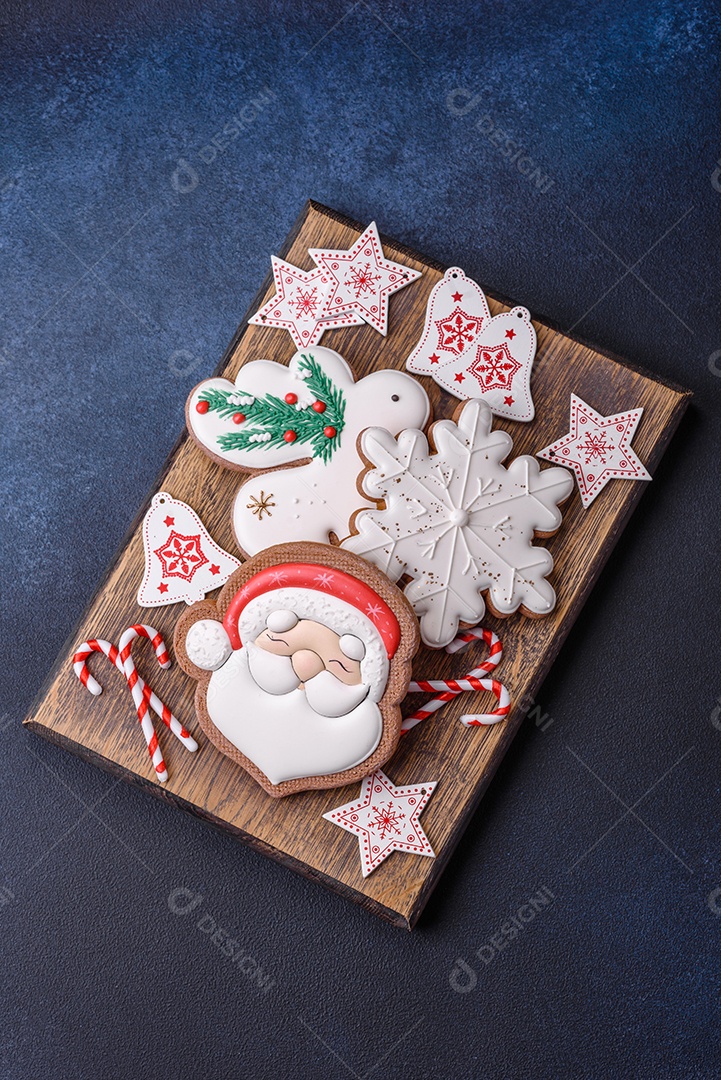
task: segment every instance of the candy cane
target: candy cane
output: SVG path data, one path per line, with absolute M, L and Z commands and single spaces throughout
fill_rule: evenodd
M 403 735 L 459 694 L 470 691 L 491 691 L 499 704 L 493 712 L 482 714 L 463 714 L 460 719 L 465 726 L 484 726 L 496 723 L 505 718 L 510 710 L 510 696 L 505 686 L 495 679 L 482 678 L 497 667 L 502 657 L 502 645 L 496 634 L 483 628 L 474 628 L 459 635 L 445 650 L 451 654 L 459 651 L 480 637 L 489 648 L 489 657 L 460 680 L 438 680 L 410 682 L 409 693 L 443 691 L 438 696 L 430 701 L 421 709 L 404 720 L 400 729 Z
M 119 649 L 111 643 L 101 639 L 90 639 L 82 644 L 72 658 L 75 673 L 81 682 L 93 695 L 97 696 L 102 693 L 102 687 L 90 673 L 87 667 L 87 659 L 94 652 L 102 652 L 117 668 L 125 678 L 124 662 Z M 138 675 L 137 670 L 133 667 L 138 684 L 150 706 L 158 716 L 183 742 L 190 751 L 195 751 L 198 747 L 197 743 L 147 683 Z M 160 666 L 166 668 L 171 665 L 162 637 L 151 628 L 139 624 L 132 628 L 138 633 L 134 636 L 148 637 L 147 629 L 153 635 L 153 643 L 158 642 L 156 649 Z
M 102 652 L 124 676 L 130 689 L 153 764 L 161 782 L 166 782 L 168 775 L 151 719 L 148 715 L 148 705 L 153 710 L 189 751 L 196 751 L 199 745 L 168 708 L 138 674 L 130 654 L 133 641 L 138 637 L 147 638 L 153 644 L 160 666 L 166 668 L 171 665 L 162 636 L 151 627 L 137 623 L 123 634 L 119 648 L 102 639 L 91 639 L 83 643 L 73 656 L 73 666 L 75 673 L 83 685 L 96 696 L 102 693 L 102 688 L 89 672 L 87 665 L 88 658 L 94 652 Z
M 166 669 L 171 665 L 162 636 L 151 627 L 143 624 L 135 624 L 124 632 L 119 642 L 120 658 L 144 732 L 147 732 L 144 722 L 149 704 L 165 724 L 190 752 L 197 750 L 197 743 L 169 709 L 160 701 L 138 675 L 131 653 L 133 643 L 139 636 L 150 640 L 155 650 L 160 666 Z M 148 718 L 150 728 L 153 733 L 152 724 Z
M 101 652 L 124 674 L 123 666 L 119 658 L 119 651 L 113 644 L 101 639 L 89 639 L 80 646 L 73 657 L 73 665 L 74 671 L 80 681 L 94 697 L 102 694 L 102 687 L 90 673 L 87 666 L 87 659 L 95 652 Z

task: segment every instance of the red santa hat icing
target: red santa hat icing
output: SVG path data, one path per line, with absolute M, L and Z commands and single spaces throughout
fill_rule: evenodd
M 361 674 L 364 684 L 369 685 L 371 699 L 379 700 L 385 689 L 389 664 L 400 643 L 400 628 L 397 618 L 386 602 L 366 583 L 341 571 L 315 564 L 287 563 L 263 569 L 256 574 L 239 590 L 228 607 L 223 623 L 232 649 L 241 649 L 244 642 L 253 641 L 268 625 L 274 616 L 283 618 L 292 626 L 291 619 L 312 619 L 330 627 L 341 636 L 341 650 L 361 663 Z
M 281 632 L 292 627 L 301 619 L 312 619 L 323 623 L 339 633 L 341 651 L 361 663 L 361 676 L 372 700 L 380 700 L 385 688 L 389 663 L 400 643 L 400 628 L 397 618 L 386 602 L 367 584 L 339 570 L 327 569 L 317 564 L 290 563 L 273 566 L 258 572 L 236 594 L 229 605 L 223 624 L 213 619 L 200 620 L 191 626 L 186 636 L 186 650 L 190 661 L 203 670 L 216 671 L 224 665 L 233 651 L 254 640 L 266 628 Z

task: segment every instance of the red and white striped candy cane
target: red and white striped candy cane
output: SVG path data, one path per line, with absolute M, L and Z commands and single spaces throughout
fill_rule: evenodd
M 102 694 L 102 687 L 89 672 L 86 659 L 94 652 L 102 652 L 117 668 L 125 678 L 124 658 L 118 648 L 111 643 L 101 639 L 90 639 L 82 644 L 72 658 L 75 673 L 83 685 L 95 696 Z M 191 752 L 198 749 L 197 743 L 172 712 L 138 674 L 133 664 L 134 676 L 149 705 L 158 716 L 180 739 Z M 147 630 L 152 636 L 160 666 L 166 668 L 171 665 L 162 637 L 150 627 L 139 624 L 132 628 L 138 633 L 132 637 L 131 642 L 137 636 L 148 637 Z
M 81 644 L 73 657 L 73 669 L 82 684 L 96 697 L 102 693 L 102 687 L 90 673 L 87 666 L 87 659 L 95 652 L 102 652 L 118 669 L 124 675 L 123 665 L 119 658 L 119 651 L 113 644 L 102 639 L 91 639 Z
M 430 701 L 421 709 L 404 720 L 400 729 L 403 735 L 459 694 L 470 691 L 491 691 L 498 701 L 497 708 L 490 713 L 480 714 L 463 714 L 460 719 L 465 726 L 484 726 L 496 723 L 505 718 L 510 710 L 510 696 L 506 688 L 498 680 L 482 677 L 496 669 L 502 657 L 502 645 L 496 634 L 482 627 L 463 632 L 446 648 L 447 652 L 454 653 L 464 648 L 471 642 L 481 638 L 489 648 L 489 657 L 460 680 L 438 680 L 410 682 L 409 693 L 442 691 L 438 696 Z
M 102 688 L 89 672 L 87 665 L 88 658 L 94 652 L 102 652 L 124 676 L 130 689 L 153 764 L 160 781 L 166 782 L 168 775 L 147 707 L 151 707 L 190 752 L 198 749 L 197 743 L 174 715 L 139 675 L 130 654 L 133 641 L 138 637 L 147 638 L 153 644 L 160 666 L 166 668 L 171 665 L 162 636 L 151 627 L 141 624 L 136 624 L 124 633 L 119 648 L 102 639 L 91 639 L 83 643 L 73 656 L 73 668 L 80 681 L 95 697 L 102 692 Z
M 150 626 L 142 624 L 135 624 L 124 632 L 119 643 L 120 659 L 123 664 L 124 673 L 133 697 L 141 727 L 145 736 L 152 762 L 161 781 L 167 780 L 167 773 L 151 718 L 148 715 L 148 707 L 150 703 L 166 725 L 188 750 L 193 751 L 197 750 L 197 743 L 173 714 L 153 693 L 140 678 L 131 655 L 132 644 L 139 636 L 151 641 L 161 667 L 166 668 L 171 665 L 162 636 Z

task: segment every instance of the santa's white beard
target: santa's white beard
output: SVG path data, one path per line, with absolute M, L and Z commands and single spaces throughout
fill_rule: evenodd
M 381 739 L 382 719 L 378 705 L 366 698 L 342 716 L 323 715 L 311 704 L 311 694 L 322 700 L 322 708 L 327 710 L 336 688 L 329 689 L 328 681 L 317 676 L 305 684 L 307 691 L 313 683 L 318 684 L 310 694 L 296 687 L 279 694 L 277 677 L 273 693 L 262 688 L 251 673 L 249 660 L 253 645 L 235 651 L 224 665 L 211 675 L 207 696 L 207 706 L 211 720 L 222 734 L 275 784 L 301 777 L 330 774 L 354 767 L 372 754 Z M 322 672 L 344 690 L 367 693 L 367 688 L 345 686 L 328 671 Z M 271 668 L 261 660 L 266 676 Z M 290 667 L 289 658 L 273 656 L 274 660 L 287 660 Z M 265 651 L 255 648 L 256 655 Z

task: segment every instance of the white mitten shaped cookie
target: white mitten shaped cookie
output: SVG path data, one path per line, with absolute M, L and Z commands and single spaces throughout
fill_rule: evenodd
M 230 468 L 258 473 L 240 485 L 233 508 L 233 526 L 240 549 L 250 556 L 273 544 L 305 540 L 327 543 L 331 533 L 342 539 L 350 533 L 349 521 L 356 511 L 372 503 L 358 492 L 356 481 L 362 464 L 356 446 L 359 433 L 371 425 L 382 427 L 395 434 L 407 427 L 424 428 L 431 412 L 427 395 L 415 378 L 394 370 L 376 371 L 357 382 L 342 356 L 321 346 L 297 353 L 287 366 L 263 359 L 243 365 L 234 384 L 223 378 L 208 379 L 192 391 L 187 405 L 187 421 L 192 437 L 215 459 Z

